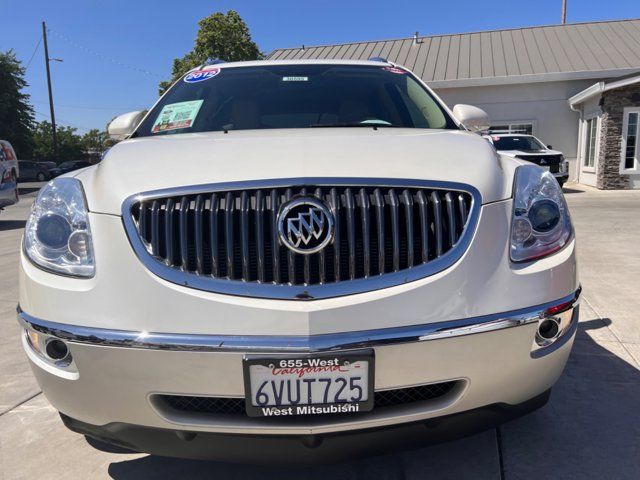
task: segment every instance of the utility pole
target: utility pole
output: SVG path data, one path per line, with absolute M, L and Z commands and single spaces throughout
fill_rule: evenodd
M 566 24 L 566 6 L 567 0 L 563 0 L 562 5 L 562 24 Z
M 48 49 L 46 26 L 45 22 L 43 20 L 42 25 L 42 31 L 44 47 L 46 69 L 48 89 L 50 109 L 50 113 L 52 126 L 53 139 L 54 161 L 58 162 L 58 149 L 56 125 L 55 118 L 53 98 L 52 91 L 50 69 L 50 61 Z

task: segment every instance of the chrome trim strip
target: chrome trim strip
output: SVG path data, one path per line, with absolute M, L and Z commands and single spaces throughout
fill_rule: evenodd
M 18 306 L 18 320 L 24 327 L 71 342 L 104 346 L 179 351 L 232 352 L 249 352 L 304 353 L 375 347 L 380 346 L 419 342 L 457 337 L 515 327 L 536 322 L 548 316 L 572 309 L 577 304 L 580 293 L 579 288 L 575 293 L 556 301 L 533 307 L 492 315 L 420 325 L 372 330 L 303 336 L 229 335 L 214 335 L 151 333 L 77 326 L 51 322 L 35 318 L 24 312 Z
M 293 178 L 232 182 L 171 188 L 140 193 L 126 198 L 122 206 L 122 219 L 130 242 L 137 256 L 147 269 L 162 279 L 186 287 L 218 293 L 259 298 L 298 300 L 311 300 L 337 297 L 382 289 L 415 281 L 437 273 L 456 263 L 468 249 L 476 228 L 482 203 L 481 193 L 471 185 L 449 182 L 380 178 L 363 178 L 301 177 Z M 347 185 L 356 187 L 363 186 L 421 188 L 463 191 L 472 196 L 469 218 L 457 244 L 445 254 L 425 264 L 407 269 L 378 276 L 318 285 L 281 285 L 214 278 L 187 273 L 168 266 L 152 257 L 138 234 L 131 213 L 131 209 L 134 203 L 170 196 L 193 195 L 243 189 L 245 190 L 305 186 L 336 186 Z

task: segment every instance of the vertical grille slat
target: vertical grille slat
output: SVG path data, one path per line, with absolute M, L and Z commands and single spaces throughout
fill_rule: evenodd
M 160 204 L 158 200 L 154 200 L 152 204 L 151 211 L 151 251 L 154 256 L 160 256 L 160 239 L 159 222 L 159 218 Z
M 218 238 L 218 221 L 219 199 L 218 194 L 214 193 L 210 197 L 209 218 L 209 231 L 211 255 L 212 271 L 211 273 L 213 277 L 220 277 L 220 271 L 219 245 Z
M 436 248 L 436 256 L 439 257 L 443 254 L 443 237 L 442 214 L 441 201 L 438 193 L 434 191 L 431 194 L 431 200 L 433 208 L 434 220 L 434 229 Z
M 414 225 L 413 210 L 413 197 L 410 191 L 405 189 L 403 192 L 403 201 L 405 208 L 406 237 L 407 251 L 407 267 L 409 268 L 414 265 L 414 233 L 413 229 Z
M 450 191 L 445 194 L 446 212 L 447 212 L 448 228 L 447 226 L 448 234 L 448 238 L 449 244 L 451 246 L 456 245 L 457 237 L 456 214 L 453 197 Z
M 184 271 L 188 271 L 189 267 L 188 262 L 188 218 L 189 198 L 185 196 L 181 198 L 179 206 L 179 231 L 180 251 L 181 269 Z
M 369 223 L 370 207 L 370 203 L 369 196 L 364 188 L 362 188 L 359 193 L 361 208 L 362 232 L 363 262 L 363 276 L 366 278 L 370 276 L 371 267 L 370 248 L 370 227 Z
M 393 188 L 389 190 L 389 201 L 391 221 L 391 227 L 392 247 L 393 271 L 400 271 L 400 247 L 399 216 L 399 203 L 397 195 Z
M 466 202 L 463 194 L 458 194 L 458 209 L 461 220 L 462 229 L 466 225 L 468 217 L 468 214 Z
M 421 247 L 422 263 L 428 262 L 429 256 L 429 227 L 428 206 L 428 202 L 424 191 L 419 190 L 417 196 L 419 211 L 421 234 Z
M 174 252 L 174 244 L 173 240 L 174 234 L 174 227 L 173 223 L 174 215 L 175 202 L 173 198 L 168 198 L 165 209 L 165 247 L 166 251 L 165 258 L 165 263 L 169 266 L 173 266 L 175 257 Z
M 345 205 L 347 229 L 348 257 L 348 263 L 349 279 L 354 280 L 356 273 L 355 242 L 356 242 L 355 233 L 355 204 L 353 194 L 350 188 L 346 188 L 344 193 L 345 197 Z
M 240 209 L 241 214 L 240 219 L 241 239 L 242 280 L 250 280 L 249 267 L 249 197 L 247 191 L 242 191 Z
M 207 192 L 180 193 L 163 197 L 147 197 L 140 201 L 131 203 L 131 221 L 126 230 L 135 229 L 142 243 L 132 242 L 137 250 L 167 268 L 202 278 L 191 282 L 186 276 L 179 282 L 196 288 L 204 281 L 218 282 L 227 281 L 288 286 L 310 286 L 362 280 L 425 265 L 459 247 L 472 218 L 475 226 L 478 214 L 472 215 L 476 198 L 470 193 L 408 184 L 381 186 L 368 184 L 328 184 L 319 185 L 297 184 Z M 301 196 L 311 196 L 326 204 L 333 218 L 334 235 L 332 241 L 319 251 L 305 254 L 292 251 L 281 241 L 278 229 L 278 215 L 284 203 Z M 303 249 L 317 231 L 305 231 L 299 247 Z M 302 228 L 313 229 L 320 225 L 303 223 Z M 301 209 L 295 215 L 311 215 Z M 287 224 L 283 224 L 284 234 L 289 236 Z
M 148 212 L 147 204 L 141 201 L 139 208 L 138 220 L 137 224 L 138 232 L 144 243 L 148 243 L 147 230 L 147 224 L 148 226 L 147 217 L 147 210 Z
M 232 192 L 228 192 L 225 198 L 225 243 L 226 261 L 227 277 L 230 279 L 234 279 L 234 225 L 233 218 L 235 207 L 235 199 Z
M 336 188 L 332 188 L 330 191 L 330 201 L 332 213 L 336 222 L 336 227 L 334 235 L 334 281 L 340 281 L 341 279 L 340 271 L 341 267 L 340 242 L 341 244 L 340 221 L 340 198 Z
M 326 268 L 325 251 L 323 248 L 318 254 L 318 269 L 319 283 L 322 284 L 326 283 Z M 318 199 L 323 200 L 323 191 L 319 186 L 314 193 Z
M 303 281 L 305 285 L 309 285 L 311 282 L 311 255 L 303 255 Z M 302 196 L 306 196 L 307 192 L 306 188 L 302 188 L 298 194 Z
M 288 250 L 287 253 L 287 268 L 289 283 L 293 285 L 296 283 L 295 252 Z M 287 188 L 285 194 L 285 201 L 290 201 L 293 195 L 291 188 Z
M 196 196 L 194 223 L 194 229 L 196 252 L 196 272 L 201 275 L 204 273 L 204 230 L 203 232 L 204 224 L 203 218 L 204 204 L 204 199 L 203 195 Z
M 384 197 L 379 189 L 375 189 L 374 196 L 376 215 L 376 225 L 378 245 L 378 270 L 380 275 L 385 274 L 385 231 L 384 208 Z
M 277 227 L 277 217 L 279 206 L 279 195 L 277 189 L 272 189 L 270 193 L 270 211 L 272 260 L 272 267 L 273 283 L 280 284 L 280 244 Z
M 265 257 L 264 234 L 264 230 L 265 200 L 263 190 L 257 190 L 256 195 L 255 221 L 256 229 L 256 241 L 257 263 L 257 277 L 259 282 L 265 282 Z

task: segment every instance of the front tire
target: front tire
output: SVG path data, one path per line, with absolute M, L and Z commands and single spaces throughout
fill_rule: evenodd
M 46 176 L 43 172 L 39 172 L 36 177 L 36 180 L 40 182 L 42 182 L 46 180 Z

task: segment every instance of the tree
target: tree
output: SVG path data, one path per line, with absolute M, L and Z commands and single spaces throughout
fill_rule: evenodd
M 253 42 L 247 25 L 236 11 L 230 9 L 227 13 L 217 12 L 199 21 L 199 30 L 197 34 L 193 50 L 181 58 L 174 59 L 171 80 L 161 82 L 159 86 L 159 94 L 163 93 L 178 79 L 189 70 L 203 64 L 209 60 L 217 59 L 228 61 L 256 60 L 264 57 L 257 45 Z
M 81 143 L 83 149 L 85 153 L 89 155 L 94 154 L 100 154 L 105 148 L 105 142 L 108 138 L 108 134 L 106 132 L 95 129 L 91 129 L 86 133 L 82 136 Z
M 29 102 L 29 95 L 21 91 L 28 85 L 24 79 L 25 71 L 12 49 L 0 54 L 0 138 L 9 141 L 13 146 L 18 158 L 25 159 L 31 158 L 33 147 L 32 130 L 34 122 L 34 112 Z
M 75 133 L 77 129 L 70 127 L 57 125 L 58 153 L 60 161 L 73 160 L 78 160 L 84 158 L 84 152 L 82 138 Z M 33 152 L 33 158 L 37 160 L 44 160 L 55 161 L 52 136 L 52 124 L 47 121 L 38 122 L 33 132 L 33 139 L 35 144 Z

